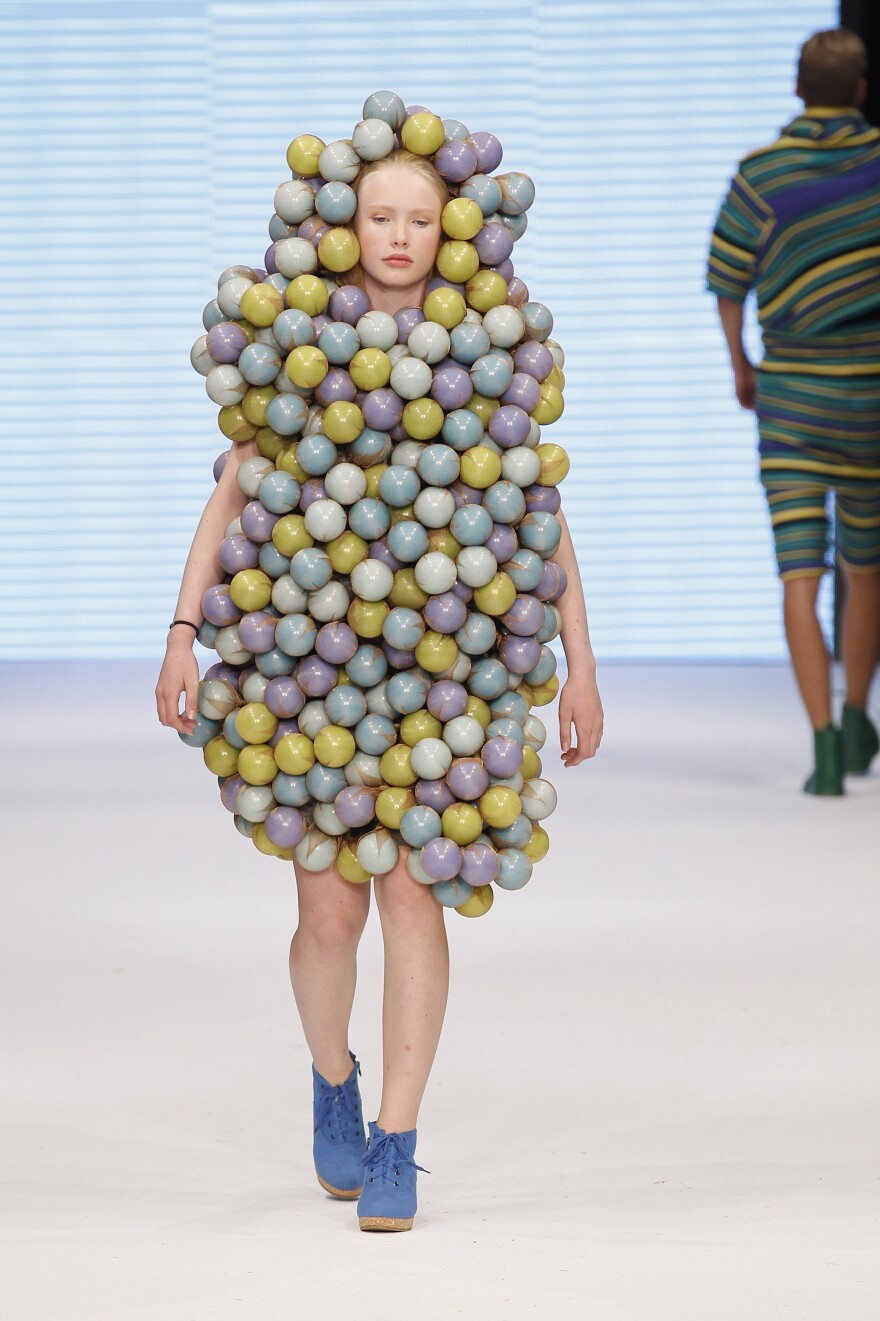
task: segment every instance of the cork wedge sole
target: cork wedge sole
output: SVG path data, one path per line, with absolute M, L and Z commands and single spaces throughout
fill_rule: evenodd
M 359 1217 L 359 1226 L 362 1231 L 373 1231 L 398 1232 L 411 1230 L 414 1222 L 414 1217 L 404 1218 L 394 1218 L 377 1216 L 371 1217 Z
M 338 1189 L 328 1183 L 318 1174 L 316 1176 L 321 1187 L 331 1195 L 339 1199 L 346 1200 L 353 1200 L 359 1198 L 363 1190 L 362 1188 L 351 1190 L 344 1190 Z

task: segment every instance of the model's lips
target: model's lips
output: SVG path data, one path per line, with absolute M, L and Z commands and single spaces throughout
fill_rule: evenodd
M 384 260 L 385 264 L 396 266 L 407 266 L 412 265 L 412 259 L 402 254 L 395 254 L 385 258 Z

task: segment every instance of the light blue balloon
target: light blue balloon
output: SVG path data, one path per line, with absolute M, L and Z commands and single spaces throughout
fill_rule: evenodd
M 523 676 L 526 682 L 530 684 L 542 684 L 546 682 L 557 672 L 557 659 L 552 650 L 547 645 L 542 645 L 540 658 L 537 664 Z
M 447 414 L 441 431 L 442 439 L 460 453 L 482 442 L 485 432 L 481 420 L 473 411 L 466 409 L 456 409 Z
M 501 661 L 491 657 L 484 657 L 475 663 L 468 678 L 466 686 L 473 695 L 488 700 L 501 695 L 508 688 L 508 671 Z
M 450 522 L 450 530 L 457 541 L 463 546 L 482 546 L 491 533 L 493 526 L 493 517 L 482 505 L 466 504 L 457 509 Z M 538 556 L 535 556 L 541 566 L 541 574 L 543 577 L 543 565 Z
M 413 503 L 421 488 L 421 482 L 417 470 L 394 463 L 381 474 L 378 486 L 379 494 L 384 501 L 393 508 L 403 508 Z
M 363 110 L 363 119 L 379 119 L 390 125 L 395 132 L 401 128 L 406 118 L 406 109 L 405 104 L 401 97 L 393 92 L 385 90 L 380 90 L 369 95 L 364 103 Z
M 281 470 L 276 470 L 261 480 L 258 489 L 258 498 L 267 510 L 280 515 L 288 513 L 295 509 L 299 503 L 301 492 L 300 484 L 291 474 Z
M 497 635 L 497 628 L 492 618 L 476 610 L 469 610 L 466 621 L 455 633 L 455 640 L 460 650 L 469 656 L 484 656 L 495 643 Z M 485 695 L 472 689 L 476 696 Z
M 383 715 L 371 713 L 360 720 L 353 731 L 357 747 L 369 755 L 379 757 L 398 741 L 396 728 L 392 720 Z
M 348 183 L 336 181 L 324 184 L 319 190 L 315 199 L 315 210 L 329 225 L 345 225 L 355 214 L 357 207 L 357 196 Z
M 545 606 L 545 622 L 535 635 L 539 642 L 546 643 L 552 640 L 560 634 L 562 624 L 561 615 L 556 606 L 549 602 Z
M 245 380 L 250 384 L 260 386 L 272 384 L 281 368 L 281 359 L 278 350 L 267 344 L 261 343 L 253 343 L 245 346 L 239 358 L 238 368 Z
M 382 636 L 390 646 L 403 650 L 413 650 L 424 635 L 426 622 L 419 611 L 406 607 L 395 607 L 387 615 L 382 626 Z
M 238 712 L 238 707 L 236 709 L 228 713 L 223 723 L 223 736 L 230 745 L 236 749 L 240 750 L 247 746 L 247 741 L 238 732 L 236 726 L 236 719 Z
M 518 849 L 522 848 L 529 841 L 532 831 L 532 822 L 521 812 L 516 819 L 510 826 L 503 829 L 491 829 L 490 834 L 495 843 L 501 845 Z
M 450 332 L 450 354 L 458 362 L 466 366 L 471 365 L 490 351 L 491 341 L 483 326 L 475 323 L 462 322 Z
M 314 340 L 314 326 L 311 318 L 305 313 L 298 309 L 287 309 L 277 316 L 272 327 L 273 336 L 281 349 L 288 351 L 296 347 L 311 344 Z
M 501 735 L 510 738 L 524 747 L 525 737 L 522 725 L 510 716 L 496 716 L 486 728 L 486 739 Z
M 509 891 L 521 889 L 527 884 L 532 874 L 533 864 L 526 854 L 516 847 L 503 848 L 499 853 L 499 873 L 494 883 L 501 888 Z
M 325 355 L 330 363 L 337 365 L 344 365 L 350 362 L 361 346 L 358 334 L 354 326 L 344 322 L 333 322 L 321 331 L 318 337 L 317 346 Z
M 447 444 L 434 443 L 426 446 L 418 460 L 417 471 L 422 480 L 434 487 L 447 487 L 457 480 L 460 470 L 460 461 L 456 452 Z
M 221 726 L 219 721 L 208 719 L 198 710 L 195 719 L 195 729 L 190 733 L 178 732 L 178 736 L 183 743 L 191 747 L 204 747 L 218 732 Z M 234 716 L 238 709 L 229 713 Z
M 296 612 L 284 616 L 276 627 L 276 642 L 289 657 L 300 657 L 308 655 L 313 651 L 317 630 L 315 623 L 308 615 Z
M 363 688 L 371 687 L 381 681 L 386 675 L 388 668 L 388 662 L 383 652 L 373 644 L 363 642 L 346 665 L 346 671 L 351 682 Z
M 306 786 L 305 775 L 293 776 L 279 772 L 271 784 L 273 795 L 278 803 L 286 806 L 301 807 L 307 804 L 310 798 L 309 790 Z
M 324 699 L 326 711 L 332 723 L 347 728 L 352 728 L 366 716 L 367 710 L 366 696 L 362 690 L 352 684 L 338 686 L 331 690 Z
M 398 672 L 389 678 L 386 690 L 387 700 L 397 713 L 403 715 L 414 713 L 424 706 L 431 683 L 429 677 L 416 670 Z
M 274 678 L 291 674 L 295 666 L 293 659 L 286 651 L 277 646 L 270 651 L 257 655 L 254 660 L 258 670 L 268 678 Z
M 523 696 L 515 691 L 507 691 L 489 703 L 490 710 L 495 718 L 507 717 L 522 727 L 529 716 L 529 707 Z
M 545 569 L 544 562 L 536 552 L 524 547 L 519 547 L 509 561 L 505 564 L 504 568 L 519 593 L 529 593 L 541 582 Z
M 296 458 L 302 468 L 311 476 L 321 476 L 328 472 L 337 460 L 337 446 L 321 432 L 314 432 L 300 439 L 297 446 Z
M 435 882 L 431 887 L 434 897 L 445 907 L 455 908 L 464 903 L 473 892 L 473 887 L 461 880 L 456 878 L 448 881 Z
M 325 766 L 320 762 L 316 762 L 305 775 L 306 786 L 312 797 L 318 801 L 328 803 L 333 802 L 338 793 L 347 786 L 343 768 L 337 768 Z
M 291 561 L 291 575 L 296 583 L 306 591 L 315 591 L 326 585 L 333 576 L 333 566 L 327 553 L 322 547 L 309 547 L 297 551 Z
M 501 188 L 496 179 L 482 174 L 477 174 L 472 176 L 462 184 L 459 190 L 459 195 L 473 200 L 477 202 L 485 218 L 492 217 L 499 209 L 502 203 L 503 197 Z
M 490 514 L 495 523 L 510 524 L 519 522 L 525 513 L 526 506 L 525 497 L 521 488 L 511 481 L 500 480 L 485 490 L 483 498 L 483 506 Z
M 266 421 L 268 426 L 280 435 L 294 435 L 300 433 L 305 425 L 308 414 L 308 405 L 302 397 L 295 393 L 277 394 L 270 402 L 266 411 Z
M 368 541 L 375 540 L 385 535 L 391 525 L 391 515 L 386 503 L 374 497 L 366 497 L 354 503 L 349 510 L 349 527 L 357 535 Z
M 432 808 L 425 806 L 415 806 L 408 809 L 401 819 L 400 832 L 405 842 L 412 847 L 420 848 L 430 840 L 439 837 L 442 832 L 442 823 L 440 815 Z
M 388 434 L 366 427 L 347 447 L 349 454 L 359 459 L 369 459 L 371 463 L 383 462 L 391 452 L 392 442 Z
M 471 367 L 470 374 L 474 389 L 479 393 L 489 398 L 499 398 L 509 387 L 513 374 L 512 362 L 507 361 L 500 350 L 492 350 L 478 359 Z
M 429 550 L 430 543 L 427 531 L 421 524 L 409 518 L 391 526 L 386 537 L 386 544 L 393 555 L 403 563 L 414 563 Z

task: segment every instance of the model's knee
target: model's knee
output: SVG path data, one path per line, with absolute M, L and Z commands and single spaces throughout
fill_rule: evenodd
M 376 902 L 382 915 L 393 917 L 396 923 L 410 921 L 422 928 L 427 922 L 443 925 L 444 910 L 434 897 L 430 886 L 420 884 L 411 877 L 404 865 L 400 864 L 389 873 L 375 881 Z
M 291 957 L 295 958 L 298 950 L 307 949 L 311 952 L 325 958 L 351 953 L 357 946 L 365 925 L 366 914 L 355 911 L 330 909 L 326 911 L 301 914 L 299 923 L 291 945 Z

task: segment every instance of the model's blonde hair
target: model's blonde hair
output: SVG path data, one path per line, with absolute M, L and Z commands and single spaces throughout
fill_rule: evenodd
M 437 194 L 442 209 L 457 193 L 438 172 L 429 159 L 400 148 L 379 160 L 364 165 L 350 186 L 358 196 L 365 179 L 385 168 L 405 168 L 411 170 L 429 182 Z M 359 262 L 355 267 L 337 277 L 339 283 L 364 288 L 364 276 Z M 353 232 L 356 221 L 349 225 Z
M 851 106 L 856 104 L 858 85 L 867 72 L 867 54 L 865 45 L 859 36 L 847 28 L 842 27 L 814 33 L 802 47 L 798 67 L 798 92 L 807 106 Z

